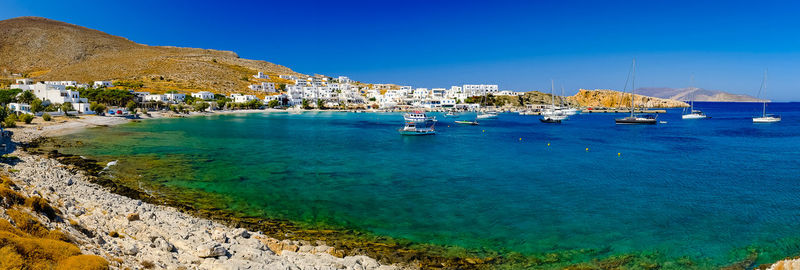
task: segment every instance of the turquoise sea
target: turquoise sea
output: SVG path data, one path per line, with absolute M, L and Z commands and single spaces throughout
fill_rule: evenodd
M 400 113 L 354 113 L 334 112 L 230 114 L 205 117 L 150 120 L 107 128 L 96 128 L 63 137 L 68 141 L 82 141 L 82 146 L 62 148 L 62 152 L 84 155 L 104 161 L 119 160 L 110 173 L 137 175 L 140 187 L 167 195 L 184 190 L 221 197 L 218 207 L 258 216 L 291 220 L 305 226 L 349 229 L 479 252 L 521 253 L 531 255 L 587 249 L 595 250 L 589 257 L 574 257 L 575 262 L 626 253 L 648 254 L 663 262 L 689 258 L 701 267 L 717 267 L 740 261 L 754 251 L 759 253 L 757 263 L 767 263 L 800 253 L 800 103 L 771 103 L 769 111 L 783 115 L 782 123 L 752 124 L 750 117 L 760 112 L 760 103 L 697 103 L 713 119 L 680 120 L 680 110 L 671 110 L 658 118 L 668 123 L 655 126 L 617 126 L 612 119 L 621 114 L 580 114 L 559 125 L 539 123 L 538 117 L 503 113 L 498 119 L 481 121 L 481 126 L 460 126 L 452 121 L 471 117 L 447 118 L 438 113 L 437 136 L 403 137 L 396 131 L 404 124 Z

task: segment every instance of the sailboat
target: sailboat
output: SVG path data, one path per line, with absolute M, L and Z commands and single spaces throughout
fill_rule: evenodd
M 567 119 L 567 115 L 565 114 L 559 109 L 555 105 L 553 90 L 554 86 L 553 80 L 551 80 L 551 107 L 548 109 L 542 112 L 542 118 L 539 120 L 544 123 L 560 123 L 564 120 Z
M 767 123 L 780 122 L 782 118 L 778 115 L 766 114 L 766 105 L 767 101 L 765 98 L 763 102 L 762 115 L 759 117 L 754 117 L 753 120 L 754 123 Z M 760 90 L 759 91 L 759 97 L 762 97 L 761 93 L 766 91 L 767 86 L 766 82 L 767 78 L 767 71 L 765 70 Z
M 646 114 L 648 115 L 637 115 L 634 113 L 635 109 L 635 68 L 636 66 L 635 59 L 633 59 L 631 77 L 631 99 L 630 116 L 622 118 L 616 118 L 615 121 L 616 124 L 624 124 L 631 125 L 646 124 L 650 125 L 657 124 L 657 116 Z M 627 88 L 627 82 L 626 85 Z
M 690 102 L 690 108 L 687 114 L 686 110 L 682 116 L 682 119 L 702 119 L 707 118 L 709 117 L 702 112 L 702 111 L 694 109 L 694 99 L 695 95 L 693 92 Z M 693 83 L 694 77 L 694 76 L 693 75 L 691 80 Z M 689 89 L 690 91 L 692 88 L 691 83 Z

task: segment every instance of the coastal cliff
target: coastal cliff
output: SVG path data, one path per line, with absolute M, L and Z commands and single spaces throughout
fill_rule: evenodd
M 592 90 L 580 89 L 579 92 L 574 95 L 567 98 L 570 102 L 582 107 L 629 107 L 631 103 L 631 94 L 612 90 Z M 635 99 L 635 103 L 637 107 L 656 108 L 666 108 L 689 107 L 689 104 L 676 100 L 659 98 L 640 95 L 633 95 Z

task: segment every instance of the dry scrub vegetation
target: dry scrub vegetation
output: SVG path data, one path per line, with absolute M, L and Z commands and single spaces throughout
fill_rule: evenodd
M 254 82 L 252 75 L 260 71 L 270 74 L 297 74 L 288 68 L 264 61 L 241 59 L 235 52 L 204 49 L 157 46 L 149 46 L 133 42 L 124 38 L 79 26 L 38 17 L 22 17 L 0 21 L 0 77 L 8 76 L 12 73 L 21 73 L 37 80 L 76 80 L 80 82 L 87 82 L 97 80 L 125 80 L 143 82 L 145 88 L 157 93 L 175 90 L 182 92 L 205 90 L 221 93 L 238 92 L 245 90 L 249 84 Z
M 58 230 L 51 230 L 45 227 L 32 213 L 36 213 L 51 220 L 60 220 L 58 210 L 52 207 L 42 197 L 31 197 L 27 198 L 14 190 L 12 181 L 5 175 L 0 175 L 0 205 L 10 220 L 0 218 L 0 269 L 108 269 L 108 262 L 101 257 L 93 255 L 82 255 L 80 249 L 74 244 L 70 242 L 70 238 Z

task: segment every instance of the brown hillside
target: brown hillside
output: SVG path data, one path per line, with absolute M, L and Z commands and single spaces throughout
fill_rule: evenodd
M 234 52 L 202 49 L 142 45 L 126 39 L 83 27 L 62 22 L 36 17 L 22 17 L 0 21 L 0 75 L 6 77 L 13 73 L 21 73 L 38 80 L 76 80 L 80 82 L 88 82 L 96 80 L 117 80 L 140 81 L 145 83 L 145 87 L 157 92 L 172 90 L 185 92 L 199 90 L 209 90 L 222 93 L 233 92 L 243 92 L 251 82 L 257 82 L 252 76 L 259 70 L 269 74 L 297 74 L 288 68 L 264 61 L 241 59 Z
M 581 89 L 574 95 L 566 98 L 571 101 L 578 104 L 583 107 L 629 107 L 631 104 L 631 94 L 612 90 L 591 90 Z M 690 106 L 686 103 L 681 101 L 639 95 L 635 95 L 635 103 L 637 107 L 656 108 L 665 108 L 686 107 Z

